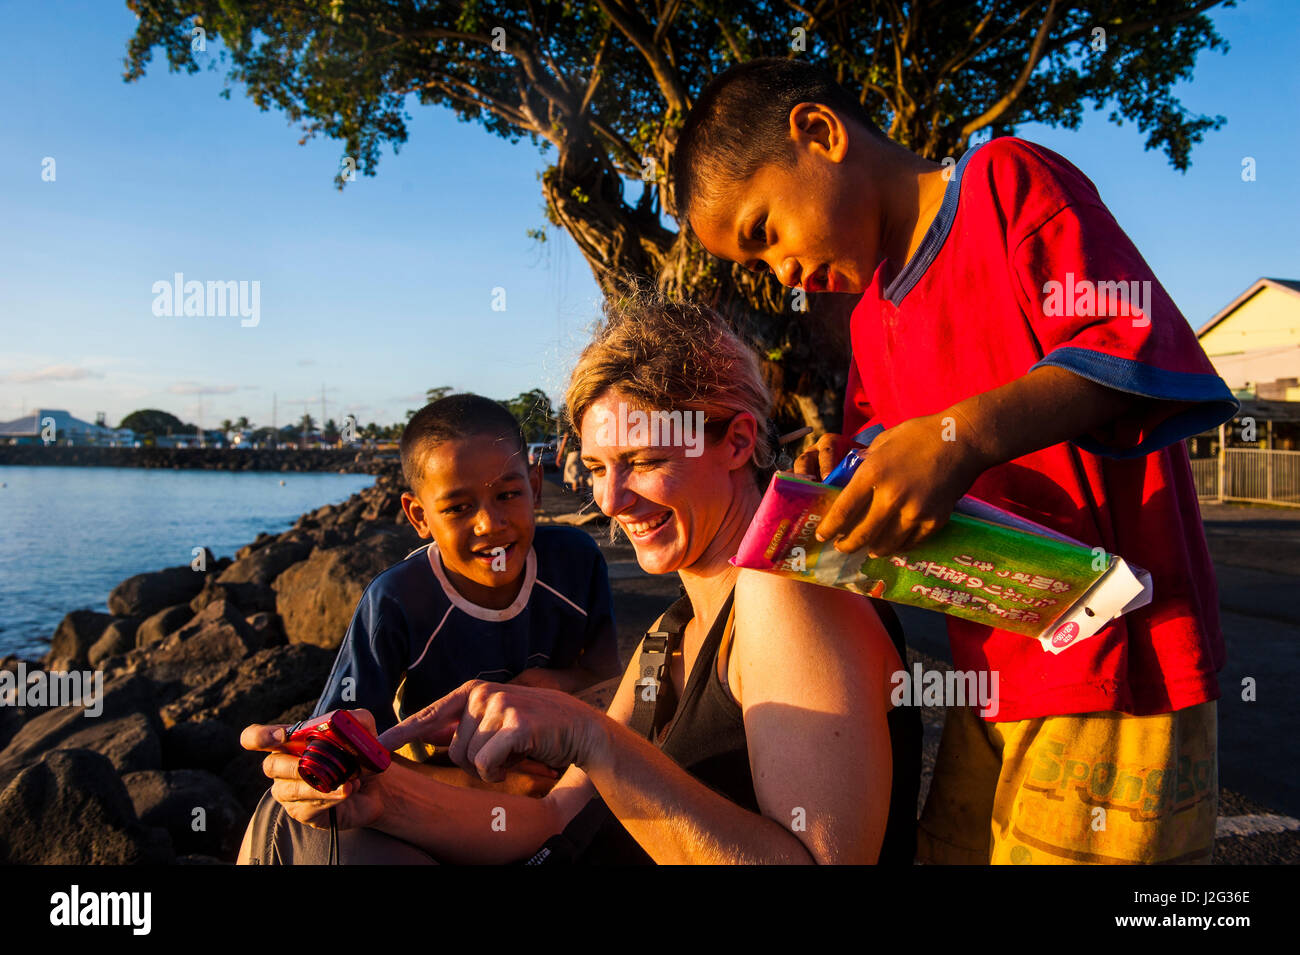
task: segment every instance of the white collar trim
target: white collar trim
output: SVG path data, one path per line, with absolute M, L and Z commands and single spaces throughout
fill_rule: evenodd
M 446 576 L 436 543 L 429 543 L 427 550 L 428 561 L 434 574 L 451 604 L 475 619 L 491 622 L 499 622 L 509 620 L 516 616 L 527 606 L 536 577 L 536 558 L 535 551 L 531 546 L 526 559 L 524 582 L 517 596 L 509 607 L 499 610 L 486 608 L 469 601 L 454 588 Z

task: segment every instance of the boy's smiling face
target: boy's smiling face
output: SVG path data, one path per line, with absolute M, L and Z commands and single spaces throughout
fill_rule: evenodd
M 790 124 L 793 161 L 763 165 L 744 182 L 722 184 L 699 198 L 688 213 L 691 227 L 709 253 L 756 271 L 771 271 L 782 284 L 812 292 L 862 293 L 869 284 L 880 261 L 879 211 L 868 182 L 849 161 L 851 150 L 868 133 L 844 124 L 833 111 L 815 104 L 801 104 L 791 111 Z
M 408 492 L 402 495 L 402 508 L 421 537 L 433 537 L 450 582 L 468 600 L 493 610 L 508 607 L 518 593 L 534 533 L 534 498 L 540 490 L 540 473 L 528 468 L 524 452 L 508 437 L 486 434 L 437 443 L 427 454 L 417 495 Z

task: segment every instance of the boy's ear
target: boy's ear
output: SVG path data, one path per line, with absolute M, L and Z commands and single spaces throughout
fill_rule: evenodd
M 534 508 L 540 508 L 542 499 L 543 479 L 543 470 L 544 464 L 539 454 L 539 460 L 536 466 L 529 468 L 529 481 L 532 491 Z
M 401 506 L 408 520 L 421 538 L 430 537 L 432 532 L 428 525 L 425 510 L 419 499 L 409 492 L 403 492 L 401 499 Z
M 789 118 L 791 135 L 797 146 L 817 152 L 833 162 L 841 162 L 846 154 L 848 146 L 848 131 L 838 114 L 829 107 L 817 103 L 808 102 L 798 104 L 791 110 Z

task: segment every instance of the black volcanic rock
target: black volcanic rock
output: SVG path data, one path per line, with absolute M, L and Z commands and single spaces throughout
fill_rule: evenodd
M 0 793 L 0 864 L 90 864 L 109 865 L 160 864 L 169 862 L 175 857 L 165 830 L 145 826 L 138 819 L 126 788 L 110 761 L 98 753 L 77 749 L 50 753 L 41 761 L 23 770 Z
M 194 611 L 185 603 L 179 603 L 163 609 L 144 620 L 136 632 L 136 647 L 147 648 L 160 643 L 169 635 L 190 621 L 194 615 Z
M 91 648 L 113 621 L 113 615 L 87 610 L 77 610 L 66 615 L 60 623 L 52 639 L 51 648 L 46 657 L 47 666 L 53 670 L 71 670 L 85 668 L 88 663 L 88 655 Z
M 161 736 L 162 748 L 162 764 L 164 769 L 194 768 L 218 772 L 241 752 L 239 741 L 241 729 L 216 720 L 201 720 L 190 722 L 180 722 L 164 730 Z
M 181 692 L 198 687 L 230 672 L 240 660 L 262 647 L 262 635 L 249 626 L 236 607 L 223 600 L 212 603 L 185 625 L 173 633 L 160 645 L 149 653 L 147 662 L 141 666 L 141 671 L 158 685 L 178 684 Z
M 138 818 L 144 825 L 165 828 L 178 853 L 197 853 L 235 860 L 248 816 L 229 786 L 216 775 L 202 770 L 182 769 L 171 771 L 146 771 L 125 774 L 122 778 Z
M 109 595 L 108 602 L 109 609 L 114 616 L 149 617 L 170 606 L 181 603 L 186 603 L 199 593 L 204 584 L 205 572 L 192 569 L 188 564 L 155 572 L 134 575 L 117 585 Z M 216 563 L 210 559 L 206 563 Z
M 419 538 L 394 530 L 370 534 L 355 544 L 315 551 L 309 558 L 290 567 L 275 580 L 276 608 L 283 622 L 286 635 L 291 643 L 308 643 L 336 650 L 342 641 L 354 611 L 365 589 L 374 577 L 407 555 Z
M 137 617 L 124 617 L 115 619 L 88 651 L 88 661 L 91 667 L 99 667 L 106 660 L 111 657 L 124 654 L 135 646 L 136 633 L 142 621 Z
M 218 720 L 239 731 L 248 724 L 269 722 L 280 712 L 296 704 L 317 699 L 328 677 L 334 655 L 324 649 L 308 645 L 289 645 L 264 649 L 238 664 L 230 673 L 190 692 L 163 707 L 159 714 L 163 725 L 170 728 L 187 721 Z
M 66 749 L 89 749 L 104 755 L 122 772 L 158 768 L 161 762 L 161 749 L 155 703 L 147 681 L 135 675 L 127 675 L 105 682 L 99 716 L 89 716 L 87 708 L 71 706 L 36 709 L 0 753 L 0 781 L 7 780 L 51 750 Z

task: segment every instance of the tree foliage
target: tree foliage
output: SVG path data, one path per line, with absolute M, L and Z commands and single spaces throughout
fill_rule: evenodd
M 350 169 L 374 176 L 383 148 L 407 141 L 410 104 L 441 105 L 513 142 L 525 138 L 547 149 L 548 164 L 540 177 L 547 219 L 571 234 L 602 286 L 613 290 L 627 274 L 655 277 L 670 293 L 691 295 L 721 308 L 755 341 L 787 417 L 811 419 L 836 405 L 842 362 L 821 357 L 843 349 L 844 302 L 816 302 L 813 313 L 834 318 L 827 326 L 791 312 L 789 298 L 775 281 L 711 259 L 672 222 L 673 200 L 665 174 L 682 117 L 703 84 L 733 63 L 761 55 L 808 57 L 827 65 L 896 141 L 931 159 L 960 155 L 975 134 L 1010 134 L 1027 121 L 1077 129 L 1088 106 L 1108 110 L 1112 122 L 1133 122 L 1179 171 L 1188 168 L 1192 146 L 1225 120 L 1189 113 L 1174 93 L 1204 49 L 1227 49 L 1205 12 L 1220 0 L 913 0 L 647 0 L 450 0 L 127 0 L 140 22 L 128 45 L 126 79 L 142 77 L 155 48 L 162 48 L 172 70 L 197 71 L 202 59 L 227 65 L 226 97 L 237 83 L 261 109 L 279 108 L 310 137 L 323 134 L 342 143 L 345 159 L 335 180 L 342 189 Z M 195 51 L 196 29 L 223 42 L 219 57 Z
M 544 442 L 556 433 L 556 416 L 548 395 L 542 389 L 534 389 L 527 392 L 521 393 L 514 398 L 500 402 L 519 422 L 527 442 Z
M 124 416 L 117 428 L 133 430 L 137 436 L 153 435 L 162 436 L 173 434 L 192 433 L 195 429 L 194 425 L 185 423 L 171 413 L 156 409 L 141 409 Z

